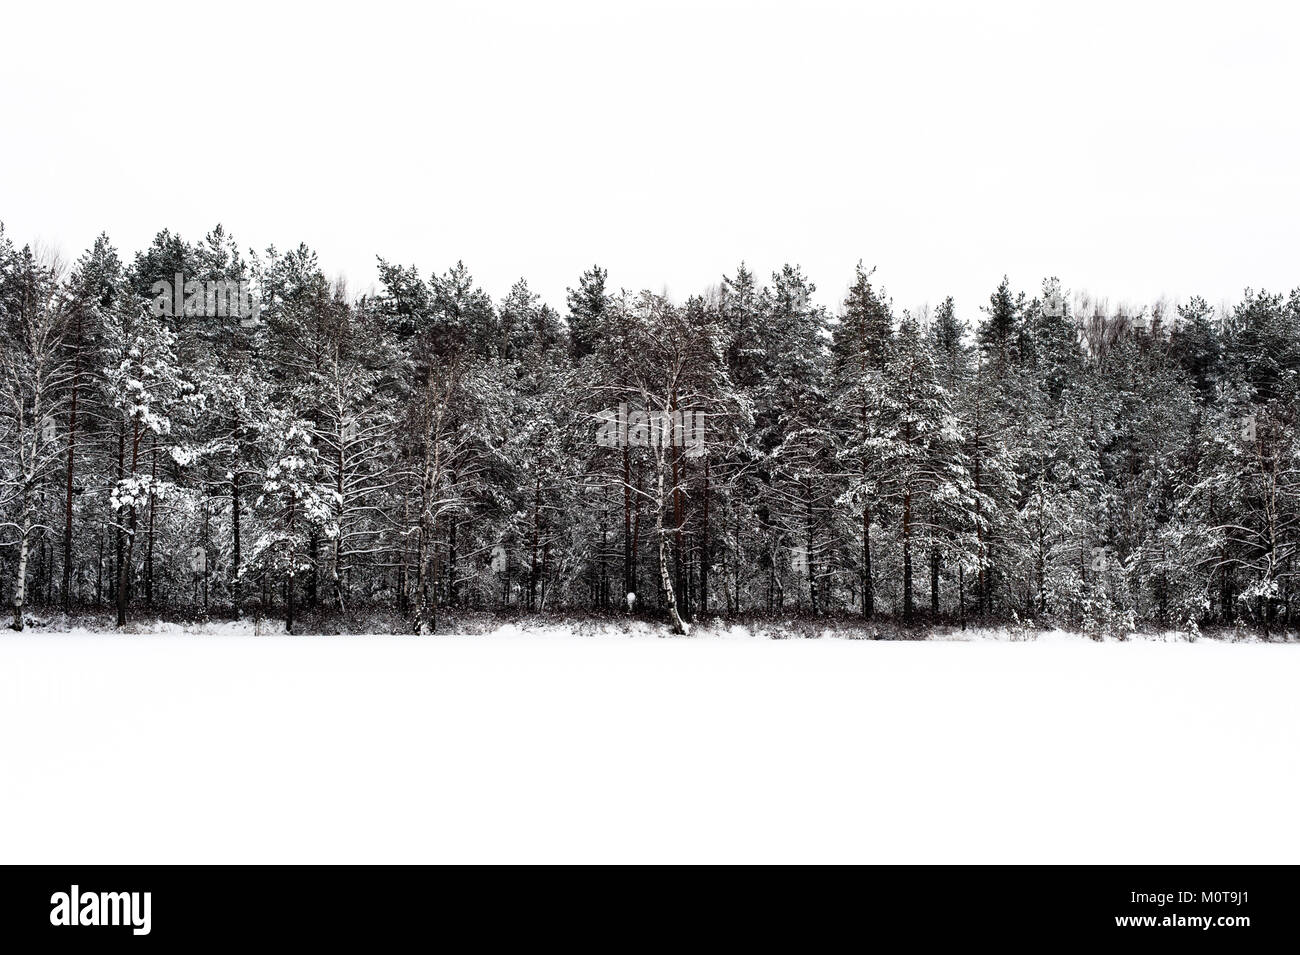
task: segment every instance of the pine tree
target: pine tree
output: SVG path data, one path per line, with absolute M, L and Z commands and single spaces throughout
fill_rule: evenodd
M 599 338 L 604 334 L 610 301 L 606 289 L 608 272 L 598 266 L 594 266 L 580 277 L 578 289 L 567 289 L 567 299 L 569 311 L 569 336 L 572 360 L 576 362 L 593 353 Z
M 870 283 L 874 270 L 865 271 L 859 262 L 855 281 L 843 305 L 842 315 L 834 330 L 832 349 L 835 359 L 838 427 L 842 436 L 839 458 L 846 473 L 851 474 L 846 498 L 860 517 L 860 545 L 857 557 L 860 603 L 863 616 L 869 618 L 875 611 L 875 582 L 873 577 L 871 529 L 874 515 L 878 516 L 882 467 L 878 438 L 882 422 L 883 377 L 893 349 L 893 317 L 889 302 Z

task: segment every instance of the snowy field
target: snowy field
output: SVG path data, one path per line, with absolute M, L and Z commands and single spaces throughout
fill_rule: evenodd
M 899 642 L 754 638 L 738 632 L 682 639 L 512 629 L 469 637 L 15 634 L 0 635 L 0 863 L 559 861 L 735 861 L 1292 863 L 1300 859 L 1300 831 L 1289 808 L 1300 772 L 1300 646 L 1212 641 L 1097 643 L 1057 633 L 1029 642 L 995 640 Z

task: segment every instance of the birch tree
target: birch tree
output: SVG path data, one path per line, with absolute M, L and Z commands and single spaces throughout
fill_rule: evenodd
M 23 611 L 27 600 L 28 561 L 35 534 L 52 534 L 52 528 L 39 523 L 36 505 L 37 486 L 48 477 L 63 451 L 64 440 L 55 420 L 62 410 L 62 396 L 71 378 L 62 343 L 66 324 L 65 303 L 59 287 L 61 267 L 56 257 L 37 255 L 29 246 L 17 253 L 0 244 L 0 267 L 3 271 L 0 306 L 0 412 L 3 416 L 0 434 L 11 461 L 5 483 L 0 486 L 0 515 L 16 504 L 16 520 L 0 524 L 0 531 L 13 533 L 16 552 L 11 598 L 14 630 L 24 629 Z M 0 229 L 0 243 L 8 242 Z

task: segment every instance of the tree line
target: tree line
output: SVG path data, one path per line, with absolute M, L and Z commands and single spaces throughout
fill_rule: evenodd
M 762 281 L 745 266 L 685 300 L 615 288 L 599 266 L 579 275 L 559 312 L 520 280 L 499 300 L 482 290 L 461 262 L 440 273 L 379 260 L 376 291 L 357 296 L 327 278 L 311 249 L 244 251 L 220 225 L 196 243 L 165 230 L 127 262 L 105 234 L 71 264 L 12 241 L 0 224 L 0 579 L 19 630 L 29 610 L 115 612 L 117 623 L 164 613 L 282 616 L 291 632 L 306 616 L 385 610 L 413 633 L 433 630 L 446 610 L 555 610 L 651 614 L 680 632 L 702 616 L 752 614 L 879 617 L 902 623 L 1041 620 L 1093 631 L 1230 624 L 1282 629 L 1293 622 L 1300 485 L 1294 423 L 1300 402 L 1300 289 L 1285 295 L 1247 289 L 1237 303 L 1213 307 L 1202 298 L 1132 308 L 1069 292 L 1053 277 L 1031 295 L 1003 280 L 980 307 L 963 313 L 949 297 L 933 309 L 897 310 L 873 271 L 860 264 L 835 310 L 814 304 L 815 285 L 791 264 Z M 161 308 L 159 287 L 176 280 L 255 290 L 257 316 L 175 295 Z M 656 422 L 662 440 L 636 440 L 644 421 Z M 634 422 L 609 441 L 613 411 Z

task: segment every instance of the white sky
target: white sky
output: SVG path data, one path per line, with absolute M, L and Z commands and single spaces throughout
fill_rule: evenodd
M 1287 289 L 1300 282 L 1300 85 L 1292 57 L 1298 16 L 1282 4 L 976 4 L 724 3 L 280 4 L 266 1 L 244 5 L 7 3 L 0 17 L 4 106 L 0 132 L 0 217 L 16 241 L 47 240 L 74 257 L 105 229 L 127 257 L 167 226 L 194 240 L 220 220 L 246 246 L 309 244 L 357 293 L 375 281 L 374 255 L 441 272 L 460 257 L 497 300 L 521 274 L 556 308 L 586 266 L 604 264 L 615 287 L 667 289 L 675 298 L 705 288 L 744 259 L 764 278 L 784 261 L 801 262 L 827 305 L 837 305 L 859 257 L 873 265 L 901 309 L 955 294 L 961 314 L 972 320 L 1003 272 L 1031 292 L 1047 274 L 1120 303 L 1201 294 L 1216 302 L 1248 286 Z

